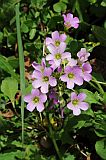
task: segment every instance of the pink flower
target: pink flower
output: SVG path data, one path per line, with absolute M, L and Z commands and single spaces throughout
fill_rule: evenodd
M 79 24 L 79 20 L 78 17 L 73 17 L 73 14 L 69 13 L 68 14 L 64 15 L 66 14 L 63 14 L 64 22 L 65 27 L 68 29 L 72 27 L 77 28 L 78 28 Z
M 60 66 L 60 65 L 64 59 L 72 58 L 71 57 L 71 53 L 67 52 L 64 52 L 66 47 L 66 46 L 65 42 L 63 46 L 63 44 L 59 44 L 61 45 L 57 48 L 51 44 L 48 46 L 49 52 L 52 54 L 48 54 L 46 57 L 46 60 L 50 62 L 48 63 L 52 65 L 50 66 L 54 69 L 55 69 Z
M 63 46 L 65 42 L 63 41 L 65 41 L 67 37 L 66 34 L 59 34 L 59 32 L 57 31 L 53 31 L 55 32 L 52 32 L 51 36 L 52 34 L 52 38 L 47 37 L 45 41 L 46 46 L 51 45 L 49 44 L 53 44 L 56 48 L 57 47 L 61 44 L 63 44 Z
M 74 88 L 74 84 L 80 85 L 79 86 L 83 84 L 83 80 L 81 76 L 80 77 L 81 73 L 81 69 L 77 67 L 73 67 L 73 68 L 69 66 L 65 66 L 67 67 L 64 69 L 65 74 L 60 77 L 61 81 L 66 82 L 67 82 L 67 88 L 72 89 Z
M 41 93 L 39 90 L 40 89 L 32 89 L 32 90 L 31 94 L 29 94 L 24 97 L 24 101 L 28 103 L 27 106 L 27 111 L 28 109 L 31 113 L 36 107 L 38 111 L 41 112 L 44 110 L 44 104 L 42 103 L 46 102 L 47 98 L 46 94 Z
M 88 58 L 90 55 L 89 51 L 88 53 L 87 50 L 85 48 L 81 48 L 81 49 L 77 54 L 78 57 L 80 62 L 82 63 L 88 60 Z
M 86 94 L 82 93 L 78 94 L 78 95 L 74 92 L 72 92 L 71 95 L 71 101 L 67 104 L 67 108 L 72 110 L 74 115 L 76 115 L 76 116 L 81 114 L 81 110 L 82 110 L 86 111 L 89 107 L 88 103 L 84 102 L 85 98 L 86 98 Z
M 92 79 L 92 75 L 90 73 L 92 72 L 92 68 L 89 62 L 85 62 L 87 63 L 83 63 L 82 66 L 82 71 L 81 76 L 84 80 L 88 82 Z
M 33 73 L 33 77 L 36 79 L 32 82 L 32 84 L 34 88 L 38 88 L 41 87 L 41 92 L 44 93 L 48 93 L 48 89 L 49 85 L 53 87 L 57 85 L 57 82 L 55 78 L 51 76 L 51 75 L 53 71 L 51 68 L 49 68 L 45 67 L 43 72 L 41 71 L 36 71 L 36 69 Z
M 40 72 L 44 72 L 44 70 L 46 66 L 45 58 L 42 58 L 41 64 L 39 64 L 35 62 L 32 63 L 33 68 L 37 71 Z M 35 75 L 35 71 L 33 72 L 31 77 L 33 78 L 31 79 L 35 78 L 35 77 L 34 73 Z

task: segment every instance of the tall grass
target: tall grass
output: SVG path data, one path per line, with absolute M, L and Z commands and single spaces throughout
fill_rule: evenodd
M 25 74 L 24 59 L 23 48 L 21 36 L 20 25 L 20 14 L 19 9 L 20 5 L 18 2 L 15 6 L 16 14 L 16 21 L 17 35 L 18 46 L 19 58 L 20 73 L 20 83 L 21 97 L 21 111 L 22 125 L 22 144 L 24 144 L 24 100 L 23 100 L 25 92 Z

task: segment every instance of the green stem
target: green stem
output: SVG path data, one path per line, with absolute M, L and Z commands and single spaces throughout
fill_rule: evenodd
M 62 159 L 58 146 L 56 142 L 52 128 L 50 121 L 49 119 L 49 130 L 50 136 L 54 145 L 56 152 L 59 158 L 59 160 L 63 160 Z
M 23 100 L 25 92 L 25 71 L 24 62 L 24 58 L 23 49 L 21 36 L 20 25 L 20 20 L 19 13 L 20 15 L 19 8 L 20 4 L 18 2 L 15 7 L 16 11 L 16 21 L 17 35 L 18 44 L 19 58 L 20 72 L 20 83 L 21 97 L 21 111 L 22 125 L 22 144 L 24 144 L 24 100 Z
M 92 77 L 93 82 L 95 82 L 98 87 L 99 90 L 101 94 L 104 94 L 104 91 L 100 84 L 98 83 L 95 77 Z
M 92 82 L 88 82 L 90 85 L 98 91 L 99 91 L 98 87 L 93 84 Z

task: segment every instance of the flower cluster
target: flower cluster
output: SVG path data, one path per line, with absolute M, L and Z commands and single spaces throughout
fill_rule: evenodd
M 81 110 L 87 110 L 89 106 L 88 103 L 84 102 L 86 97 L 87 96 L 83 93 L 79 93 L 78 95 L 74 92 L 71 93 L 71 89 L 72 91 L 76 85 L 81 86 L 85 80 L 86 81 L 89 82 L 92 78 L 91 74 L 92 70 L 92 68 L 88 60 L 88 58 L 90 55 L 85 48 L 81 48 L 81 49 L 77 54 L 77 59 L 73 59 L 71 53 L 66 51 L 66 42 L 67 37 L 65 33 L 61 34 L 57 31 L 53 31 L 55 32 L 52 32 L 51 37 L 47 37 L 44 42 L 46 46 L 49 53 L 50 54 L 47 54 L 45 58 L 42 59 L 41 64 L 39 64 L 35 62 L 34 61 L 32 65 L 34 69 L 34 70 L 32 74 L 32 84 L 33 88 L 31 94 L 27 95 L 24 97 L 24 101 L 28 103 L 27 108 L 30 111 L 32 111 L 36 108 L 41 113 L 44 109 L 44 104 L 47 100 L 51 102 L 52 102 L 51 106 L 59 104 L 61 108 L 62 106 L 60 99 L 63 97 L 60 93 L 62 89 L 63 91 L 70 88 L 71 100 L 69 103 L 65 100 L 67 104 L 68 105 L 66 105 L 68 109 L 72 110 L 74 115 L 79 115 L 81 112 Z M 68 27 L 69 29 L 71 26 L 77 29 L 79 24 L 79 20 L 77 17 L 73 18 L 73 15 L 69 13 L 70 14 L 64 15 L 63 14 L 64 20 L 64 25 Z

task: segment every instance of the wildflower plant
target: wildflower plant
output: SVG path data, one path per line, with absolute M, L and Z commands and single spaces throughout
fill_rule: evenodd
M 89 82 L 92 78 L 92 67 L 88 59 L 90 55 L 90 53 L 85 49 L 87 48 L 81 48 L 76 55 L 77 56 L 73 58 L 71 52 L 67 51 L 67 45 L 66 41 L 67 39 L 67 35 L 65 32 L 57 31 L 58 30 L 51 32 L 51 37 L 47 36 L 44 41 L 44 45 L 46 48 L 45 52 L 45 56 L 42 59 L 40 64 L 36 62 L 31 63 L 34 70 L 31 75 L 32 79 L 32 92 L 24 97 L 24 101 L 28 103 L 27 105 L 27 109 L 31 112 L 35 110 L 36 110 L 46 116 L 49 117 L 50 113 L 56 114 L 63 119 L 67 116 L 67 111 L 73 116 L 79 116 L 83 112 L 81 111 L 86 112 L 89 108 L 90 106 L 86 100 L 87 95 L 81 91 L 80 90 L 84 83 L 85 82 Z M 64 22 L 65 27 L 68 29 L 72 27 L 77 28 L 78 28 L 79 24 L 79 19 L 76 17 L 72 17 L 74 16 L 70 13 L 66 14 L 63 14 Z M 51 125 L 49 125 L 50 134 L 52 137 L 53 142 L 58 155 L 59 159 L 61 159 L 61 155 L 60 155 L 56 141 L 53 136 Z M 51 121 L 50 118 L 49 121 Z

